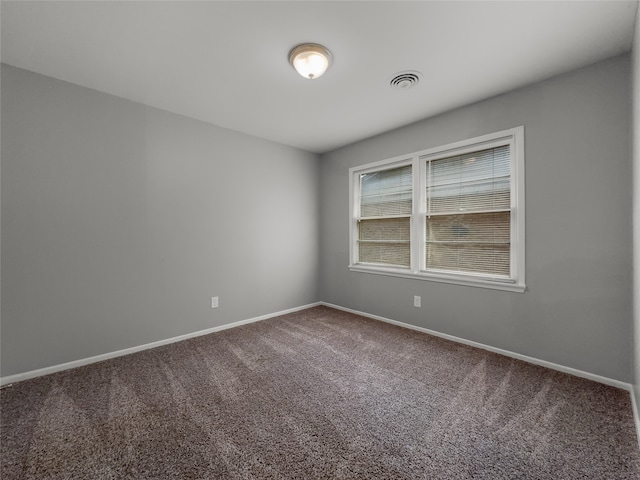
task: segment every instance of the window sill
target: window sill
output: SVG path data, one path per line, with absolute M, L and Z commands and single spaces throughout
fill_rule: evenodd
M 380 267 L 379 266 L 373 267 L 362 265 L 349 265 L 350 271 L 354 272 L 374 274 L 429 281 L 482 288 L 522 293 L 526 290 L 526 285 L 509 280 L 480 278 L 470 275 L 452 275 L 421 272 L 416 273 L 408 269 Z

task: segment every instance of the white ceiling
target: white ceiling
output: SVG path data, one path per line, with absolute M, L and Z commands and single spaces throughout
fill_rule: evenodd
M 1 1 L 1 56 L 2 62 L 228 128 L 314 152 L 321 153 L 385 131 L 628 51 L 631 47 L 637 1 L 611 1 L 526 2 L 334 1 L 247 2 L 243 1 L 41 2 Z M 297 75 L 287 62 L 289 49 L 302 42 L 322 43 L 332 51 L 335 63 L 321 79 L 307 80 Z M 388 83 L 393 75 L 409 69 L 423 73 L 422 81 L 410 90 L 393 90 Z

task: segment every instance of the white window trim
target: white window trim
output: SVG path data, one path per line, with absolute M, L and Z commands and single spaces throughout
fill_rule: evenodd
M 516 292 L 524 292 L 526 288 L 525 277 L 525 223 L 524 126 L 515 128 L 416 152 L 355 167 L 349 168 L 349 180 L 350 218 L 349 231 L 350 259 L 349 270 L 356 272 L 376 274 L 446 283 Z M 424 265 L 424 255 L 421 238 L 426 227 L 425 212 L 421 211 L 425 206 L 422 175 L 416 173 L 422 171 L 421 164 L 426 164 L 427 158 L 434 159 L 457 155 L 477 149 L 509 144 L 511 153 L 511 269 L 510 278 L 500 277 L 483 274 L 443 272 L 420 269 L 420 265 Z M 399 267 L 365 264 L 358 263 L 357 225 L 359 220 L 360 174 L 398 167 L 407 164 L 413 164 L 413 184 L 414 198 L 411 220 L 411 267 Z

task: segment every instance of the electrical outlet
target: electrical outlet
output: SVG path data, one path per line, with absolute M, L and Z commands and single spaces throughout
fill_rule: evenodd
M 421 308 L 421 296 L 414 296 L 414 307 Z
M 215 297 L 211 297 L 211 309 L 218 308 L 219 304 L 219 299 L 216 295 Z

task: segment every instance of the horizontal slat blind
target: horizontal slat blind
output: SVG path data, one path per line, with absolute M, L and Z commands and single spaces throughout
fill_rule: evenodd
M 427 217 L 425 263 L 426 268 L 449 271 L 482 273 L 503 276 L 510 276 L 511 213 L 510 208 L 510 147 L 506 145 L 457 156 L 427 161 L 426 176 L 426 207 Z
M 412 211 L 412 165 L 406 165 L 401 167 L 375 172 L 360 175 L 360 217 L 358 227 L 359 262 L 409 267 L 411 262 L 410 227 L 410 218 Z
M 360 260 L 362 262 L 406 266 L 410 265 L 410 218 L 391 218 L 389 219 L 383 219 L 361 220 L 359 223 L 359 238 Z
M 480 272 L 498 275 L 509 275 L 510 271 L 509 259 L 510 255 L 510 212 L 481 213 L 461 215 L 443 215 L 433 216 L 427 221 L 426 256 L 427 268 L 469 272 Z
M 410 215 L 412 211 L 412 165 L 365 174 L 361 175 L 361 204 L 360 217 L 368 217 L 398 215 Z
M 510 209 L 510 168 L 509 145 L 447 158 L 430 161 L 427 170 L 427 214 L 447 213 L 468 210 L 483 210 Z

